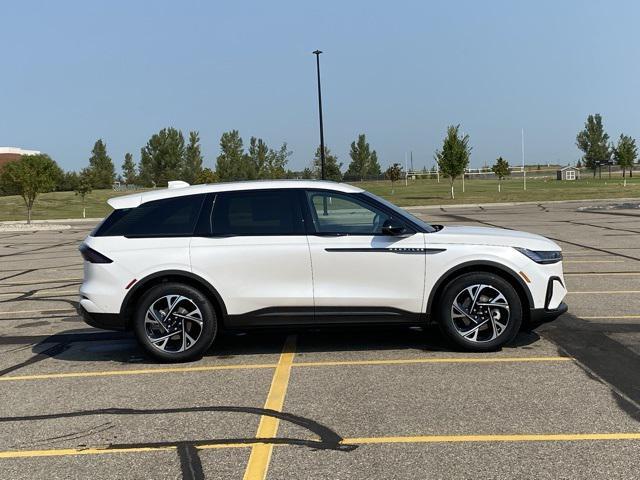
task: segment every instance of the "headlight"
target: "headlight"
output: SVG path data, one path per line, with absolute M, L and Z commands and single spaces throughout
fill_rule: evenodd
M 526 256 L 535 262 L 541 264 L 550 264 L 560 262 L 562 259 L 562 251 L 533 251 L 525 248 L 513 247 L 518 251 Z

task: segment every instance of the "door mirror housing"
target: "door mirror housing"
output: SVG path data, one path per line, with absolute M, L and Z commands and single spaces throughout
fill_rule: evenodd
M 382 227 L 382 232 L 384 235 L 397 236 L 405 234 L 407 229 L 403 224 L 394 219 L 390 219 L 385 221 Z

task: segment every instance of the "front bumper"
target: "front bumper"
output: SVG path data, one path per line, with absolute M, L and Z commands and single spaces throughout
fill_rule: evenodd
M 535 308 L 530 310 L 529 320 L 530 324 L 534 325 L 549 322 L 555 320 L 559 316 L 567 312 L 568 308 L 568 304 L 561 302 L 559 306 L 555 309 Z
M 118 314 L 89 312 L 80 304 L 77 309 L 79 315 L 83 317 L 85 323 L 93 327 L 109 330 L 126 330 L 126 325 L 124 319 Z

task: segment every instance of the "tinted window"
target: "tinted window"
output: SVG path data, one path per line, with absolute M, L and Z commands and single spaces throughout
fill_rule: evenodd
M 371 235 L 382 234 L 382 225 L 391 218 L 388 214 L 352 196 L 331 192 L 322 192 L 308 192 L 307 194 L 315 227 L 318 233 L 331 233 L 350 234 Z
M 96 230 L 95 236 L 162 237 L 171 236 L 188 236 L 193 234 L 195 226 L 205 195 L 188 195 L 144 203 L 135 208 L 115 210 Z
M 303 234 L 302 217 L 296 195 L 292 192 L 284 190 L 274 191 L 258 191 L 220 193 L 214 198 L 213 214 L 211 219 L 212 231 L 213 235 L 282 235 Z

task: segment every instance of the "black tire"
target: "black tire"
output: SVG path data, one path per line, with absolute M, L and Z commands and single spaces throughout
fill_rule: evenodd
M 176 283 L 163 283 L 152 287 L 142 295 L 137 305 L 133 320 L 133 328 L 139 343 L 152 357 L 164 362 L 180 362 L 197 360 L 209 349 L 215 338 L 218 328 L 215 310 L 209 299 L 199 290 L 186 284 Z M 148 311 L 153 304 L 155 312 L 158 305 L 162 306 L 165 298 L 175 298 L 171 296 L 179 296 L 185 299 L 175 309 L 175 313 L 184 315 L 194 304 L 200 312 L 197 318 L 201 317 L 202 325 L 198 323 L 178 318 L 173 315 L 161 322 L 150 323 L 146 320 Z M 161 332 L 160 327 L 166 332 L 154 336 L 159 338 L 167 332 L 172 333 L 176 328 L 176 334 L 168 339 L 167 350 L 163 350 L 159 346 L 155 346 L 150 337 L 150 331 Z M 182 344 L 181 325 L 194 331 L 193 335 L 200 333 L 193 343 L 186 339 Z M 176 349 L 185 348 L 181 351 L 168 351 L 174 344 Z M 163 325 L 168 325 L 173 328 L 168 329 Z M 160 311 L 160 317 L 164 314 Z M 161 345 L 162 341 L 156 344 Z
M 465 350 L 480 352 L 497 350 L 514 339 L 521 327 L 523 315 L 522 306 L 522 301 L 513 286 L 503 278 L 495 274 L 484 272 L 465 273 L 451 281 L 444 287 L 438 302 L 438 318 L 440 327 L 444 335 L 457 346 Z M 481 303 L 499 300 L 500 303 L 494 303 L 497 307 L 475 305 L 475 310 L 473 314 L 469 309 L 464 307 L 474 305 L 472 292 L 476 292 L 480 290 L 478 297 L 484 299 Z M 453 305 L 456 298 L 465 311 L 461 313 L 459 308 L 454 309 Z M 496 305 L 503 304 L 502 296 L 506 300 L 507 309 L 503 306 Z M 507 317 L 507 322 L 503 329 L 499 326 Z M 482 325 L 474 333 L 468 334 L 481 323 Z M 463 313 L 471 314 L 473 321 Z M 487 286 L 483 288 L 475 287 L 479 285 Z M 455 319 L 452 311 L 456 312 Z M 476 339 L 472 340 L 474 334 Z M 502 297 L 496 294 L 501 293 Z M 467 291 L 469 287 L 471 292 Z

